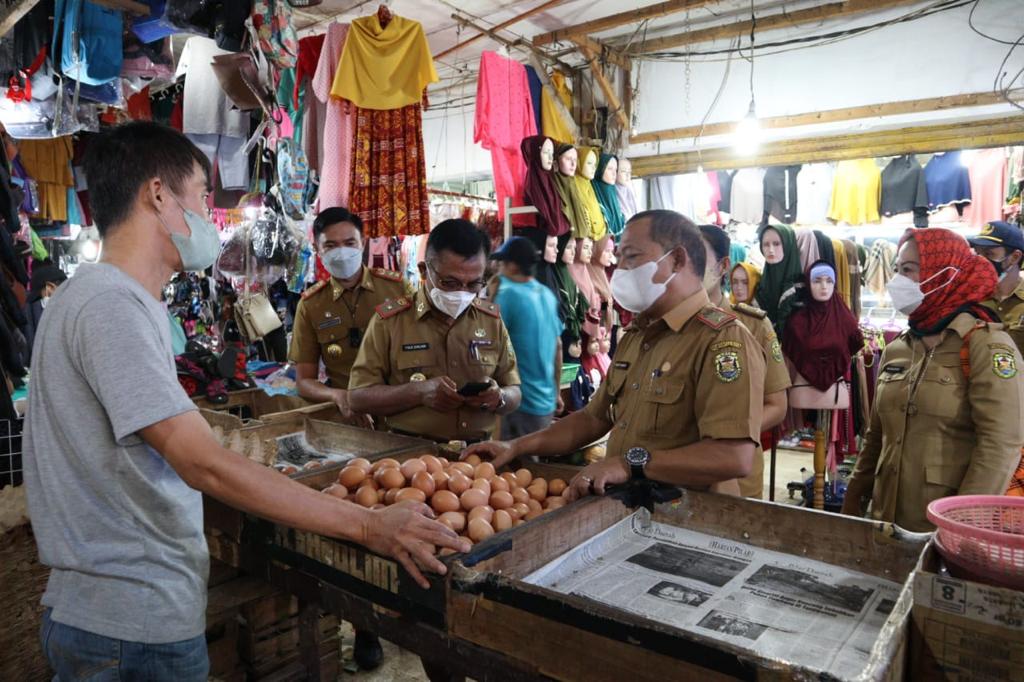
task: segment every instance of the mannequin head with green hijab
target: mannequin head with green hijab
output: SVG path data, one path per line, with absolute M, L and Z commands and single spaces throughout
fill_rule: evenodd
M 596 177 L 592 182 L 593 188 L 604 217 L 608 232 L 617 240 L 625 228 L 625 219 L 616 185 L 618 173 L 618 160 L 616 156 L 602 153 L 596 171 Z

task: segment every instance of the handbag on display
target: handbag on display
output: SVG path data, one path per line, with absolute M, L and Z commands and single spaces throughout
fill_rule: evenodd
M 222 88 L 235 107 L 242 111 L 261 109 L 269 111 L 274 107 L 274 95 L 262 78 L 256 59 L 249 51 L 215 55 L 212 62 L 212 68 Z
M 236 323 L 243 334 L 249 341 L 255 341 L 282 327 L 283 323 L 267 296 L 261 293 L 247 295 L 243 294 L 234 307 Z

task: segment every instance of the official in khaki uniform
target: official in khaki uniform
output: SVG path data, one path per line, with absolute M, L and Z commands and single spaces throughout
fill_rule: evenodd
M 411 292 L 399 273 L 380 269 L 371 269 L 362 265 L 363 244 L 361 219 L 344 208 L 327 208 L 317 216 L 313 228 L 317 252 L 331 276 L 331 280 L 318 283 L 303 294 L 296 313 L 288 359 L 297 365 L 297 386 L 300 396 L 314 402 L 334 402 L 347 419 L 360 422 L 366 419 L 352 412 L 348 404 L 348 385 L 350 372 L 357 355 L 362 338 L 376 308 L 386 301 L 407 295 Z M 330 383 L 326 386 L 319 381 L 319 365 L 322 360 Z
M 620 341 L 606 379 L 587 407 L 541 431 L 509 442 L 483 443 L 467 449 L 464 454 L 491 455 L 497 467 L 525 454 L 553 456 L 572 452 L 610 432 L 606 460 L 590 465 L 571 481 L 572 498 L 592 492 L 602 495 L 607 484 L 624 483 L 631 475 L 701 489 L 748 476 L 761 429 L 765 364 L 762 348 L 735 316 L 712 306 L 702 285 L 707 255 L 697 227 L 685 217 L 672 211 L 648 211 L 631 218 L 623 235 L 612 290 L 620 305 L 638 314 Z
M 497 426 L 497 416 L 517 410 L 521 398 L 515 354 L 497 305 L 476 298 L 485 284 L 483 278 L 487 255 L 487 236 L 467 220 L 448 220 L 435 227 L 428 240 L 425 263 L 419 264 L 423 282 L 416 295 L 398 297 L 376 308 L 351 373 L 349 387 L 352 410 L 384 418 L 392 431 L 443 441 L 456 440 L 477 441 L 489 438 Z
M 1024 235 L 1019 228 L 1010 223 L 1001 221 L 994 221 L 987 224 L 979 235 L 968 240 L 976 253 L 991 262 L 997 273 L 999 280 L 995 294 L 983 304 L 997 312 L 1007 332 L 1014 341 L 1018 349 L 1024 352 L 1024 279 L 1021 275 L 1022 260 L 1024 260 Z
M 736 315 L 739 320 L 752 334 L 764 352 L 766 367 L 763 410 L 761 432 L 768 431 L 782 422 L 785 418 L 788 406 L 787 390 L 791 385 L 791 379 L 782 354 L 781 345 L 765 311 L 744 303 L 733 304 L 725 298 L 722 286 L 732 267 L 729 256 L 731 241 L 727 233 L 716 225 L 701 225 L 700 229 L 706 246 L 707 260 L 704 281 L 704 287 L 712 304 Z M 745 497 L 760 499 L 764 496 L 764 455 L 759 441 L 755 452 L 751 474 L 739 481 L 740 493 Z
M 927 504 L 940 497 L 974 494 L 1003 494 L 1020 457 L 1020 448 L 1024 440 L 1024 380 L 1019 373 L 1022 359 L 1012 340 L 980 303 L 994 290 L 998 278 L 989 263 L 972 253 L 963 238 L 941 227 L 910 231 L 899 251 L 897 274 L 888 286 L 894 305 L 910 316 L 910 329 L 888 345 L 883 353 L 870 426 L 844 500 L 843 513 L 861 514 L 863 500 L 870 500 L 870 517 L 920 532 L 935 530 L 926 517 Z

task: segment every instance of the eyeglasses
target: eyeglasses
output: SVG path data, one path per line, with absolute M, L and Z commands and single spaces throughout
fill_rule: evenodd
M 465 283 L 457 279 L 451 278 L 439 278 L 436 268 L 432 265 L 428 264 L 428 268 L 433 274 L 433 279 L 436 286 L 446 291 L 459 291 L 463 290 L 473 293 L 477 293 L 486 286 L 486 281 L 481 279 Z

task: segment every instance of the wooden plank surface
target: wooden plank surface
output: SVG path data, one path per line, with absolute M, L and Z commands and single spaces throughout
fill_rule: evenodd
M 719 0 L 669 0 L 669 1 L 634 9 L 597 19 L 566 27 L 533 37 L 533 45 L 541 46 L 581 36 L 597 33 L 620 26 L 635 23 L 654 18 L 661 17 L 694 9 L 717 2 Z

